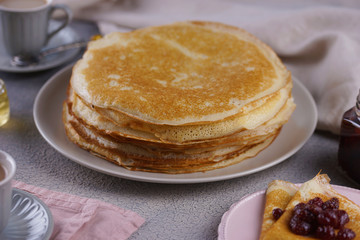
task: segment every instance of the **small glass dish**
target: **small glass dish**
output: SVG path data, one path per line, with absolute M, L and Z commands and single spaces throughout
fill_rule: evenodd
M 2 126 L 7 123 L 10 117 L 10 107 L 8 98 L 5 84 L 3 80 L 1 78 L 0 80 L 0 126 Z

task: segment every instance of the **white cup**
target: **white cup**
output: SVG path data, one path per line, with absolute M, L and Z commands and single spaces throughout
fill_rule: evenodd
M 10 215 L 12 203 L 12 187 L 11 182 L 15 174 L 16 168 L 16 164 L 14 160 L 9 154 L 5 152 L 0 150 L 0 164 L 5 171 L 5 178 L 3 178 L 0 182 L 0 233 L 4 230 L 7 225 Z
M 12 64 L 21 66 L 24 61 L 24 65 L 30 62 L 36 63 L 38 61 L 37 57 L 41 50 L 55 34 L 67 26 L 71 19 L 71 11 L 67 6 L 59 4 L 52 4 L 52 0 L 42 0 L 40 6 L 30 7 L 24 7 L 25 0 L 0 0 L 0 25 L 3 37 L 2 41 L 7 52 L 12 59 Z M 65 15 L 65 18 L 58 28 L 50 32 L 49 29 L 49 23 L 53 14 L 57 10 L 63 11 Z

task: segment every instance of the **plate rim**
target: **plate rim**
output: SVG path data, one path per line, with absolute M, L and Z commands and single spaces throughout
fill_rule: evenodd
M 316 105 L 314 100 L 310 93 L 302 83 L 293 76 L 294 86 L 296 86 L 301 93 L 305 95 L 310 104 L 309 109 L 313 118 L 311 118 L 311 126 L 307 125 L 308 129 L 307 135 L 303 138 L 301 142 L 277 159 L 268 163 L 245 171 L 228 174 L 221 174 L 213 176 L 196 177 L 192 177 L 191 173 L 171 175 L 175 178 L 167 178 L 155 177 L 161 173 L 153 173 L 143 172 L 138 175 L 134 174 L 134 171 L 124 169 L 125 173 L 115 171 L 111 171 L 102 167 L 92 165 L 71 155 L 66 151 L 55 144 L 48 136 L 46 132 L 42 127 L 40 123 L 41 117 L 39 114 L 40 102 L 41 98 L 45 94 L 47 89 L 51 87 L 51 85 L 61 80 L 61 76 L 72 70 L 73 64 L 66 66 L 53 75 L 40 89 L 35 99 L 33 115 L 36 126 L 41 135 L 46 141 L 49 144 L 62 155 L 81 165 L 101 173 L 121 178 L 138 181 L 146 182 L 161 183 L 182 184 L 199 183 L 212 182 L 226 180 L 249 175 L 271 167 L 287 159 L 301 149 L 312 135 L 316 127 L 318 115 Z M 186 178 L 176 178 L 177 175 L 186 175 Z M 282 130 L 277 138 L 284 133 Z M 223 169 L 225 169 L 235 165 L 231 165 Z M 206 171 L 208 172 L 212 172 L 217 170 Z M 79 148 L 79 150 L 84 151 L 84 150 Z M 120 168 L 122 167 L 114 165 Z M 168 174 L 164 174 L 166 177 Z M 266 149 L 262 151 L 263 153 Z
M 237 207 L 249 200 L 260 195 L 264 195 L 266 191 L 266 189 L 262 189 L 262 190 L 257 191 L 246 195 L 240 198 L 240 200 L 231 204 L 227 211 L 222 215 L 220 222 L 217 229 L 218 236 L 217 240 L 227 240 L 226 238 L 226 234 L 225 230 L 229 220 L 230 214 L 234 213 L 235 212 Z M 347 191 L 355 193 L 360 195 L 360 190 L 358 189 L 353 188 L 345 186 L 333 184 L 330 185 L 337 191 Z M 295 185 L 299 186 L 303 183 L 297 183 Z M 345 196 L 347 195 L 342 193 L 340 193 Z

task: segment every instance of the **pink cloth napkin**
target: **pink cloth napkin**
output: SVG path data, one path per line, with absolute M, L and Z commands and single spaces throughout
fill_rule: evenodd
M 57 192 L 23 183 L 18 181 L 13 181 L 13 187 L 26 191 L 40 198 L 51 210 L 54 221 L 54 228 L 51 240 L 90 240 L 103 239 L 112 240 L 127 239 L 133 233 L 146 221 L 140 216 L 134 212 L 127 210 L 118 207 L 98 200 L 80 197 L 68 194 Z

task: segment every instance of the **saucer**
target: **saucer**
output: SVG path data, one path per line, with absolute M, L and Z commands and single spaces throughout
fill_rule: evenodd
M 11 215 L 7 226 L 0 235 L 0 239 L 13 240 L 46 240 L 50 239 L 53 229 L 53 221 L 51 213 L 47 206 L 38 198 L 31 194 L 21 190 L 13 188 L 12 195 L 12 206 Z
M 41 71 L 55 67 L 73 59 L 79 52 L 81 48 L 77 48 L 61 52 L 48 55 L 41 59 L 39 63 L 35 65 L 23 67 L 13 66 L 11 64 L 11 58 L 6 52 L 4 47 L 0 42 L 0 71 L 9 72 L 20 73 Z M 78 42 L 82 40 L 79 36 L 71 27 L 67 26 L 51 38 L 48 44 L 43 48 L 45 49 L 57 47 L 57 46 L 69 43 Z M 53 29 L 60 25 L 58 21 L 52 20 L 50 23 L 49 29 Z M 2 39 L 1 32 L 0 33 L 0 39 Z

